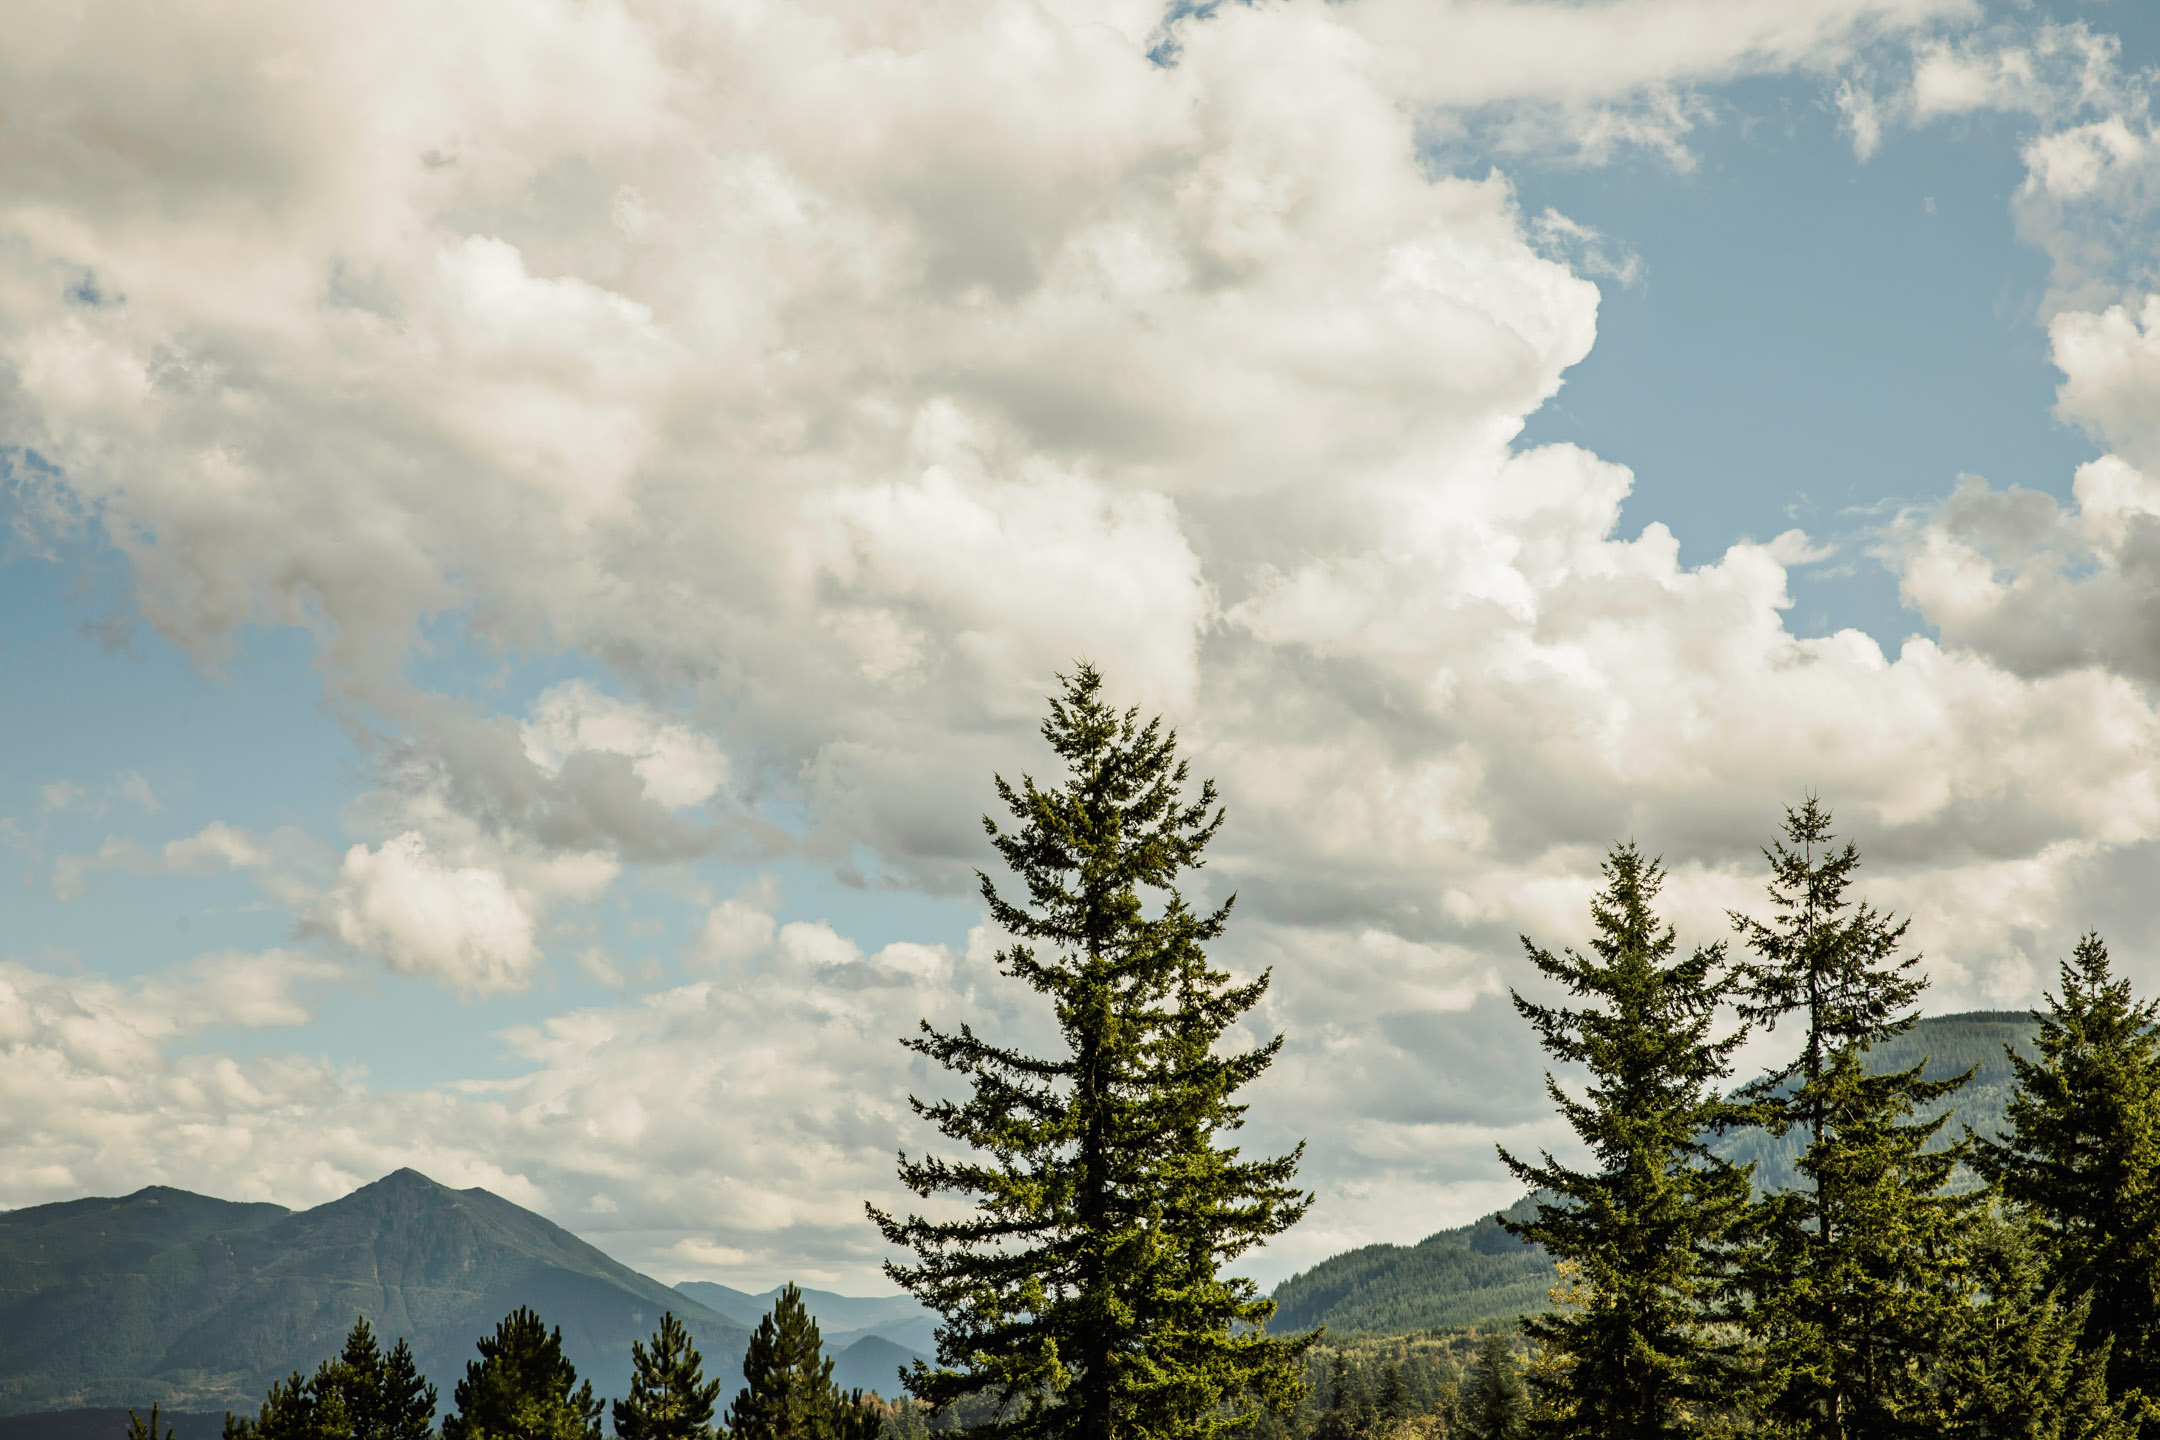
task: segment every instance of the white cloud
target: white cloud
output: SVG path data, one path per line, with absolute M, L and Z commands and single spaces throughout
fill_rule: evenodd
M 2057 411 L 2111 447 L 2109 453 L 2078 468 L 2072 488 L 2074 508 L 2067 509 L 2045 492 L 1995 487 L 1971 477 L 1943 505 L 1906 517 L 1897 539 L 1903 595 L 1941 629 L 1944 637 L 2023 675 L 2047 675 L 2093 665 L 2150 684 L 2160 680 L 2160 479 L 2160 426 L 2153 418 L 2160 399 L 2160 296 L 2148 296 L 2139 309 L 2113 305 L 2101 313 L 2065 310 L 2049 326 L 2055 362 L 2065 375 Z
M 374 848 L 358 844 L 346 853 L 336 886 L 322 901 L 315 920 L 325 931 L 353 949 L 381 956 L 394 971 L 436 981 L 470 995 L 525 988 L 541 963 L 532 910 L 499 871 L 479 865 L 450 865 L 431 852 L 424 836 L 410 830 Z
M 720 791 L 728 776 L 727 758 L 710 738 L 683 724 L 666 721 L 649 709 L 606 697 L 581 680 L 549 688 L 533 705 L 532 718 L 521 727 L 526 757 L 551 776 L 559 776 L 569 756 L 583 751 L 628 757 L 647 797 L 669 809 L 704 804 Z
M 141 875 L 157 874 L 206 875 L 226 870 L 257 869 L 271 865 L 274 856 L 260 839 L 223 822 L 212 822 L 194 835 L 167 842 L 156 854 L 127 837 L 108 836 L 93 855 L 64 855 L 55 862 L 53 881 L 55 896 L 65 901 L 81 897 L 86 875 L 97 870 L 118 869 Z
M 722 964 L 736 964 L 753 958 L 772 943 L 775 933 L 775 922 L 771 915 L 750 901 L 734 897 L 714 906 L 708 913 L 694 957 Z
M 1619 528 L 1632 474 L 1575 447 L 1513 448 L 1596 336 L 1597 271 L 1625 281 L 1631 261 L 1561 215 L 1525 218 L 1506 176 L 1437 174 L 1431 140 L 1482 126 L 1575 159 L 1646 145 L 1680 161 L 1706 85 L 1747 73 L 1838 70 L 1866 45 L 1917 36 L 1931 114 L 2028 102 L 2000 50 L 1927 49 L 1927 26 L 1963 7 L 1912 0 L 1224 6 L 1174 26 L 1175 65 L 1150 61 L 1156 5 L 724 6 L 687 20 L 626 3 L 506 0 L 457 9 L 96 4 L 76 27 L 35 15 L 0 58 L 19 143 L 0 165 L 0 364 L 12 386 L 5 443 L 36 443 L 130 558 L 147 619 L 213 661 L 250 624 L 304 626 L 372 770 L 340 868 L 298 908 L 336 942 L 472 995 L 530 985 L 550 907 L 598 901 L 625 865 L 685 865 L 732 843 L 754 864 L 791 847 L 852 879 L 966 893 L 991 773 L 1046 767 L 1033 727 L 1053 672 L 1085 653 L 1126 700 L 1167 709 L 1233 814 L 1201 889 L 1242 894 L 1227 959 L 1279 971 L 1272 1017 L 1293 1039 L 1262 1108 L 1279 1135 L 1310 1134 L 1328 1212 L 1297 1245 L 1412 1234 L 1497 1199 L 1490 1140 L 1538 1126 L 1534 1058 L 1503 1004 L 1516 931 L 1574 939 L 1598 852 L 1629 833 L 1674 860 L 1674 899 L 1698 934 L 1751 893 L 1778 803 L 1819 789 L 1878 863 L 1870 885 L 1923 917 L 1945 996 L 2008 995 L 2078 923 L 2087 882 L 2160 836 L 2160 727 L 2127 659 L 2055 661 L 1981 635 L 2006 567 L 1982 554 L 1991 524 L 2049 556 L 2082 544 L 2131 575 L 2152 466 L 2138 460 L 2149 321 L 2091 306 L 2058 328 L 2068 408 L 2122 438 L 2117 467 L 2089 470 L 2074 520 L 1975 491 L 1915 540 L 1907 585 L 1944 631 L 1889 654 L 1856 632 L 1802 639 L 1787 629 L 1787 569 L 1814 554 L 1797 534 L 1687 568 L 1665 527 Z M 667 1255 L 803 1256 L 862 1271 L 860 1198 L 884 1183 L 912 1077 L 891 1038 L 919 1013 L 1017 1025 L 982 954 L 838 933 L 749 892 L 709 907 L 686 956 L 699 980 L 517 1032 L 530 1074 L 476 1089 L 379 1093 L 320 1065 L 167 1055 L 121 1086 L 134 1002 L 45 978 L 4 1084 L 76 1097 L 16 1150 L 21 1170 L 117 1185 L 147 1133 L 178 1135 L 168 1176 L 304 1201 L 401 1163 L 578 1211 L 599 1190 Z M 505 710 L 426 692 L 407 662 L 432 624 L 460 624 L 476 647 L 566 654 L 607 674 Z M 2146 139 L 2123 125 L 2032 152 L 2046 194 L 2101 195 Z M 625 967 L 579 936 L 584 974 L 627 989 Z M 802 817 L 799 836 L 756 827 L 758 807 Z M 199 835 L 189 866 L 239 854 Z
M 905 1096 L 922 1081 L 898 1039 L 916 1015 L 1009 1022 L 1011 1015 L 958 1002 L 946 980 L 957 966 L 982 979 L 989 959 L 979 947 L 963 957 L 920 946 L 908 964 L 863 963 L 860 950 L 824 925 L 793 925 L 765 962 L 624 1004 L 567 1012 L 505 1036 L 524 1067 L 512 1079 L 415 1091 L 377 1087 L 314 1062 L 275 1056 L 245 1060 L 173 1046 L 175 1037 L 218 1024 L 294 1024 L 305 1012 L 283 998 L 295 981 L 322 978 L 322 962 L 286 955 L 213 957 L 128 987 L 0 963 L 0 1207 L 160 1183 L 295 1205 L 319 1203 L 405 1163 L 455 1185 L 481 1184 L 563 1220 L 624 1258 L 672 1278 L 697 1273 L 819 1276 L 869 1284 L 880 1249 L 860 1210 L 864 1198 L 906 1204 L 892 1173 L 895 1140 L 916 1142 Z

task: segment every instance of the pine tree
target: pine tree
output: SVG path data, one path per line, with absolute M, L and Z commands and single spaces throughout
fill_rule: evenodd
M 2030 1228 L 1990 1214 L 1981 1218 L 1971 1249 L 1981 1303 L 1961 1313 L 1934 1381 L 1944 1400 L 1943 1440 L 2135 1440 L 2140 1397 L 2121 1405 L 2111 1401 L 2107 1384 L 2106 1341 L 2096 1353 L 2082 1343 L 2090 1296 L 2065 1303 L 2059 1290 L 2047 1288 Z
M 745 1386 L 731 1405 L 727 1426 L 732 1440 L 866 1440 L 877 1431 L 877 1413 L 865 1405 L 859 1391 L 843 1395 L 832 1380 L 833 1361 L 823 1355 L 819 1328 L 803 1304 L 799 1287 L 789 1283 L 751 1336 L 743 1367 Z
M 465 1376 L 454 1389 L 455 1412 L 442 1421 L 442 1440 L 602 1440 L 602 1402 L 594 1396 L 590 1381 L 579 1383 L 575 1368 L 564 1354 L 560 1327 L 550 1331 L 530 1307 L 520 1307 L 500 1322 L 494 1334 L 477 1342 L 481 1358 L 468 1363 Z
M 1926 1081 L 1922 1065 L 1894 1074 L 1870 1075 L 1863 1061 L 1868 1047 L 1907 1031 L 1917 1020 L 1918 956 L 1898 958 L 1906 925 L 1846 896 L 1860 862 L 1855 845 L 1835 846 L 1830 814 L 1813 796 L 1787 814 L 1784 839 L 1765 852 L 1772 866 L 1772 923 L 1732 916 L 1754 957 L 1746 966 L 1742 1016 L 1772 1029 L 1785 1015 L 1803 1014 L 1807 1026 L 1795 1061 L 1753 1083 L 1746 1092 L 1772 1134 L 1802 1128 L 1807 1143 L 1797 1162 L 1803 1185 L 1765 1200 L 1743 1262 L 1749 1332 L 1759 1348 L 1758 1397 L 1772 1426 L 1792 1435 L 1836 1440 L 1930 1434 L 1941 1424 L 1934 1372 L 1970 1298 L 1964 1244 L 1980 1197 L 1948 1195 L 1945 1188 L 1970 1146 L 1928 1147 L 1948 1118 L 1918 1118 L 1971 1078 Z
M 1529 1433 L 1530 1400 L 1519 1369 L 1505 1336 L 1495 1331 L 1484 1336 L 1460 1389 L 1458 1402 L 1463 1433 L 1473 1440 L 1518 1440 Z
M 2106 946 L 2097 934 L 2087 934 L 2059 970 L 2059 995 L 2047 997 L 2037 1036 L 2037 1060 L 2009 1053 L 2017 1084 L 2007 1108 L 2008 1132 L 1999 1142 L 1981 1141 L 1979 1164 L 2036 1226 L 2047 1279 L 2068 1295 L 2088 1297 L 2086 1347 L 2110 1349 L 2110 1380 L 2118 1393 L 2134 1389 L 2160 1398 L 2160 1031 L 2160 1004 L 2134 1001 L 2129 981 L 2112 976 Z
M 388 1354 L 383 1353 L 365 1316 L 357 1318 L 338 1358 L 321 1362 L 311 1377 L 296 1371 L 285 1381 L 272 1383 L 258 1415 L 252 1419 L 226 1414 L 224 1440 L 431 1440 L 438 1391 L 419 1375 L 408 1344 L 402 1337 Z
M 715 1405 L 722 1383 L 703 1379 L 702 1358 L 679 1319 L 667 1311 L 650 1343 L 632 1342 L 633 1374 L 628 1398 L 613 1402 L 612 1415 L 617 1440 L 712 1440 Z
M 1274 1307 L 1249 1284 L 1221 1277 L 1221 1264 L 1296 1222 L 1311 1201 L 1292 1184 L 1300 1153 L 1251 1162 L 1224 1141 L 1243 1119 L 1231 1097 L 1273 1062 L 1281 1038 L 1229 1058 L 1215 1053 L 1226 1030 L 1264 994 L 1267 976 L 1241 986 L 1206 964 L 1203 947 L 1222 935 L 1231 906 L 1198 914 L 1177 889 L 1224 822 L 1211 781 L 1190 800 L 1174 734 L 1103 703 L 1099 673 L 1084 664 L 1064 681 L 1041 732 L 1068 769 L 1062 785 L 995 783 L 1018 828 L 983 821 L 991 842 L 1027 891 L 1018 904 L 980 877 L 990 916 L 1015 941 L 998 956 L 1002 970 L 1052 1000 L 1066 1053 L 1045 1058 L 925 1026 L 909 1046 L 970 1082 L 969 1099 L 916 1104 L 918 1112 L 979 1158 L 901 1160 L 900 1178 L 914 1194 L 967 1196 L 976 1213 L 950 1223 L 872 1213 L 887 1239 L 919 1257 L 888 1272 L 942 1317 L 938 1369 L 920 1365 L 906 1378 L 910 1392 L 941 1407 L 977 1393 L 996 1397 L 995 1417 L 976 1431 L 1035 1440 L 1178 1440 L 1249 1426 L 1254 1403 L 1279 1411 L 1297 1403 L 1305 1337 L 1268 1337 L 1264 1326 Z
M 1551 1373 L 1567 1393 L 1539 1422 L 1540 1432 L 1618 1440 L 1698 1434 L 1704 1414 L 1726 1401 L 1728 1349 L 1710 1324 L 1722 1284 L 1721 1248 L 1749 1205 L 1749 1174 L 1710 1153 L 1703 1137 L 1736 1117 L 1717 1089 L 1745 1032 L 1713 1038 L 1719 1008 L 1729 992 L 1721 944 L 1676 959 L 1675 934 L 1650 909 L 1663 881 L 1662 868 L 1630 843 L 1614 847 L 1601 868 L 1606 884 L 1590 905 L 1597 933 L 1588 956 L 1569 950 L 1557 957 L 1523 939 L 1533 965 L 1591 1007 L 1570 1009 L 1513 999 L 1553 1059 L 1587 1068 L 1591 1085 L 1579 1101 L 1548 1075 L 1547 1092 L 1600 1168 L 1576 1171 L 1546 1155 L 1527 1164 L 1502 1149 L 1501 1158 L 1520 1180 L 1554 1196 L 1528 1223 L 1504 1222 L 1511 1232 L 1575 1264 L 1582 1308 L 1526 1319 L 1525 1331 L 1556 1359 Z

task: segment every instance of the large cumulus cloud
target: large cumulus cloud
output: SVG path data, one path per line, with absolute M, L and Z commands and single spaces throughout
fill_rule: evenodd
M 1630 473 L 1572 446 L 1517 451 L 1514 437 L 1595 340 L 1597 288 L 1546 253 L 1502 173 L 1445 165 L 1464 135 L 1589 158 L 1634 143 L 1681 161 L 1696 87 L 1771 69 L 1834 71 L 1862 46 L 1912 34 L 1918 76 L 1933 19 L 1961 8 L 1902 0 L 1727 5 L 1257 4 L 1168 20 L 1153 3 L 687 5 L 536 0 L 351 12 L 240 4 L 211 13 L 109 1 L 28 17 L 0 60 L 0 354 L 7 442 L 37 449 L 43 514 L 97 526 L 131 558 L 143 617 L 211 665 L 254 625 L 306 626 L 370 779 L 322 873 L 275 891 L 309 944 L 478 993 L 532 982 L 550 908 L 592 904 L 627 867 L 797 856 L 945 894 L 968 887 L 985 771 L 1038 765 L 1030 729 L 1053 671 L 1083 654 L 1106 666 L 1119 696 L 1169 713 L 1236 811 L 1209 885 L 1242 894 L 1231 962 L 1278 973 L 1266 1016 L 1293 1035 L 1258 1140 L 1313 1133 L 1322 1211 L 1277 1266 L 1371 1235 L 1412 1235 L 1500 1198 L 1489 1142 L 1539 1124 L 1532 1056 L 1501 1022 L 1516 932 L 1574 936 L 1602 846 L 1629 833 L 1673 859 L 1675 912 L 1703 939 L 1750 897 L 1778 803 L 1821 790 L 1880 861 L 1878 896 L 1919 914 L 1946 1000 L 2017 1000 L 2080 915 L 2080 886 L 2160 830 L 2155 720 L 2132 644 L 2041 658 L 1951 613 L 1963 511 L 1923 521 L 1907 583 L 1941 640 L 1795 635 L 1784 622 L 1797 533 L 1685 568 L 1666 528 L 1620 529 Z M 780 924 L 753 894 L 714 908 L 676 986 L 519 1032 L 526 1077 L 491 1091 L 401 1094 L 320 1066 L 171 1057 L 70 1092 L 228 1137 L 248 1191 L 301 1201 L 393 1163 L 418 1163 L 619 1231 L 640 1258 L 862 1273 L 852 1208 L 905 1125 L 896 1023 L 989 1007 L 982 955 Z M 568 681 L 522 709 L 428 692 L 408 661 L 445 618 L 485 646 L 577 656 L 607 682 Z M 64 1075 L 69 1028 L 125 1029 L 142 1000 L 24 972 L 13 980 L 24 1063 Z M 2086 542 L 2134 567 L 2143 482 L 2095 471 Z M 93 1154 L 17 1146 L 26 1166 L 85 1185 L 123 1182 L 119 1140 Z M 2093 311 L 2089 349 L 2138 374 L 2151 321 Z M 2098 360 L 2082 413 L 2113 424 Z

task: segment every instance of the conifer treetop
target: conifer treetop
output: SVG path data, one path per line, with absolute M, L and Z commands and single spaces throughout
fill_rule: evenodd
M 1917 1000 L 1926 987 L 1918 954 L 1896 958 L 1910 924 L 1846 896 L 1861 863 L 1855 843 L 1835 844 L 1831 812 L 1812 793 L 1797 807 L 1786 807 L 1783 838 L 1763 850 L 1772 872 L 1767 891 L 1774 915 L 1768 923 L 1734 911 L 1730 920 L 1754 958 L 1741 964 L 1742 994 L 1737 1011 L 1750 1023 L 1774 1031 L 1782 1017 L 1797 1013 L 1808 1023 L 1807 1040 L 1795 1060 L 1751 1083 L 1749 1094 L 1767 1094 L 1792 1078 L 1820 1074 L 1828 1052 L 1842 1045 L 1871 1046 L 1908 1030 L 1918 1021 Z
M 704 1379 L 701 1356 L 681 1321 L 670 1310 L 664 1314 L 650 1345 L 638 1340 L 632 1343 L 633 1374 L 629 1396 L 612 1404 L 612 1416 L 617 1440 L 709 1440 L 721 1381 Z
M 998 796 L 1020 825 L 1010 832 L 986 815 L 982 826 L 1002 859 L 1027 884 L 1028 904 L 1016 905 L 1003 898 L 991 877 L 978 870 L 981 892 L 993 918 L 1007 933 L 1021 939 L 1045 941 L 1077 957 L 1108 958 L 1141 917 L 1140 889 L 1173 890 L 1178 873 L 1203 867 L 1203 852 L 1225 821 L 1213 780 L 1204 781 L 1196 798 L 1184 799 L 1189 764 L 1176 756 L 1177 735 L 1155 717 L 1142 724 L 1136 707 L 1119 713 L 1101 698 L 1102 676 L 1083 661 L 1070 676 L 1059 676 L 1064 693 L 1051 697 L 1041 735 L 1070 768 L 1064 782 L 1047 790 L 1025 773 L 1017 789 L 1000 775 L 993 778 Z M 1016 946 L 1019 977 L 1034 980 L 1032 952 Z M 1231 906 L 1227 901 L 1198 938 L 1214 938 Z

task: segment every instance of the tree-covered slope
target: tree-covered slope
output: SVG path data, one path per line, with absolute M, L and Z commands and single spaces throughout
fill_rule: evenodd
M 1555 1268 L 1541 1249 L 1521 1245 L 1488 1216 L 1470 1225 L 1438 1232 L 1413 1245 L 1376 1244 L 1345 1252 L 1281 1283 L 1274 1292 L 1279 1309 L 1270 1330 L 1304 1330 L 1319 1325 L 1350 1334 L 1406 1334 L 1421 1330 L 1507 1323 L 1522 1314 L 1546 1308 Z M 1950 1076 L 1977 1065 L 1979 1074 L 1948 1103 L 1953 1117 L 1940 1139 L 1945 1144 L 1968 1124 L 1981 1133 L 1998 1133 L 2013 1080 L 2003 1047 L 2012 1043 L 2030 1055 L 2036 1024 L 2029 1012 L 1975 1012 L 1929 1018 L 1869 1054 L 1868 1068 L 1879 1073 L 1925 1062 L 1928 1077 Z M 1794 1180 L 1793 1160 L 1805 1142 L 1797 1133 L 1778 1138 L 1755 1129 L 1727 1136 L 1716 1148 L 1733 1160 L 1757 1162 L 1756 1182 L 1764 1188 L 1783 1188 Z M 1512 1219 L 1528 1212 L 1528 1198 L 1504 1213 Z
M 1953 1117 L 1937 1136 L 1936 1145 L 1948 1144 L 1963 1134 L 1965 1126 L 1992 1137 L 2002 1130 L 2014 1078 L 2003 1047 L 2014 1044 L 2022 1055 L 2032 1056 L 2037 1025 L 2030 1012 L 1972 1012 L 1926 1019 L 1908 1032 L 1872 1049 L 1866 1067 L 1877 1074 L 1925 1063 L 1924 1078 L 1944 1080 L 1976 1067 L 1974 1078 L 1935 1112 L 1948 1109 Z M 1715 1148 L 1729 1160 L 1756 1163 L 1755 1183 L 1764 1190 L 1788 1188 L 1797 1178 L 1793 1163 L 1805 1145 L 1805 1136 L 1796 1130 L 1780 1138 L 1752 1129 L 1731 1134 Z
M 481 1337 L 511 1308 L 528 1303 L 563 1330 L 567 1353 L 603 1394 L 627 1388 L 631 1342 L 649 1335 L 666 1309 L 684 1319 L 716 1375 L 735 1377 L 747 1338 L 743 1326 L 611 1259 L 554 1224 L 482 1189 L 452 1190 L 406 1169 L 308 1212 L 235 1204 L 159 1188 L 120 1198 L 74 1201 L 0 1214 L 0 1414 L 153 1401 L 186 1410 L 254 1409 L 270 1381 L 334 1353 L 356 1316 L 365 1315 L 385 1337 L 409 1337 L 419 1364 L 447 1395 Z
M 1502 1229 L 1493 1215 L 1466 1226 L 1437 1232 L 1412 1247 L 1378 1243 L 1337 1255 L 1277 1286 L 1273 1294 L 1279 1309 L 1269 1328 L 1276 1331 L 1304 1330 L 1320 1325 L 1351 1333 L 1402 1334 L 1431 1329 L 1491 1324 L 1544 1307 L 1555 1270 L 1541 1248 L 1524 1245 Z M 1532 1203 L 1527 1199 L 1503 1214 L 1518 1219 L 1528 1215 Z

